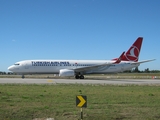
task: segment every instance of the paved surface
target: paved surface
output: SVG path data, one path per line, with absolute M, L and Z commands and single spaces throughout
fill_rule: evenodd
M 149 84 L 156 85 L 160 85 L 160 79 L 117 79 L 101 80 L 94 80 L 82 79 L 84 80 L 78 79 L 32 79 L 24 78 L 26 79 L 16 78 L 0 78 L 0 84 L 6 84 L 8 83 L 13 84 L 11 83 L 20 84 L 63 84 L 61 83 L 66 84 L 118 84 L 116 85 L 131 84 L 143 85 Z

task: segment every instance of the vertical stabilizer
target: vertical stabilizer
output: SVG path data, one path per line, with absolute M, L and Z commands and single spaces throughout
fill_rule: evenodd
M 140 52 L 143 39 L 143 37 L 138 37 L 137 39 L 133 44 L 123 56 L 122 59 L 124 61 L 132 61 L 137 62 L 139 57 Z
M 137 39 L 133 44 L 124 55 L 123 55 L 121 60 L 124 61 L 132 61 L 137 62 L 138 61 L 140 52 L 143 39 L 143 37 L 138 37 Z M 112 60 L 116 60 L 119 58 L 116 58 Z

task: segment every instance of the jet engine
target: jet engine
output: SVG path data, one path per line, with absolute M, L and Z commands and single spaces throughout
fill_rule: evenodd
M 74 70 L 65 69 L 61 69 L 59 73 L 59 76 L 64 76 L 62 77 L 69 76 L 74 76 L 75 74 Z

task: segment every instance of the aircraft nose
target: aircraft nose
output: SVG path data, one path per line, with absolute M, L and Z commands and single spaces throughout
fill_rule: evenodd
M 13 66 L 9 66 L 8 69 L 9 71 L 13 71 L 14 67 Z

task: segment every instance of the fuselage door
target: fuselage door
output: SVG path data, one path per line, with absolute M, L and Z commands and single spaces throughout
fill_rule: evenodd
M 78 64 L 79 63 L 75 63 L 75 68 L 77 68 Z
M 27 63 L 25 63 L 24 66 L 25 69 L 29 69 L 29 64 Z

